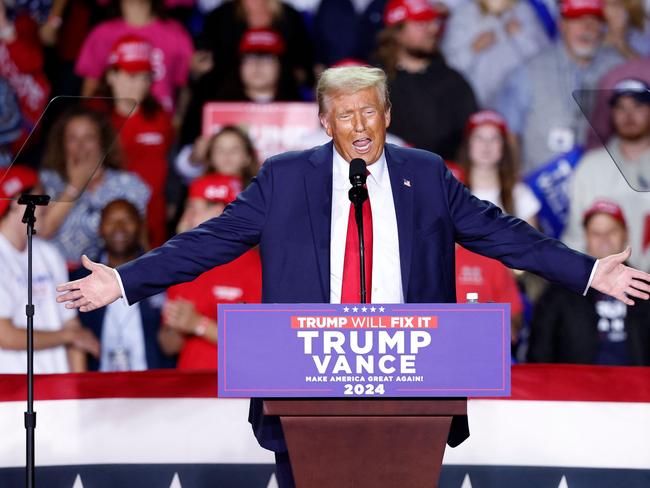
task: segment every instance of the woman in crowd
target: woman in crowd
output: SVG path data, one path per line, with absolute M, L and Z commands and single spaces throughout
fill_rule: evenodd
M 113 18 L 97 25 L 86 38 L 78 58 L 75 70 L 78 75 L 84 78 L 82 95 L 88 96 L 95 93 L 97 86 L 107 67 L 111 50 L 117 41 L 127 35 L 135 35 L 149 42 L 153 47 L 153 68 L 154 78 L 151 92 L 167 111 L 174 112 L 177 93 L 187 83 L 193 51 L 192 41 L 182 25 L 174 20 L 166 18 L 161 0 L 114 0 L 114 5 L 117 15 Z
M 120 170 L 121 162 L 119 153 L 113 142 L 116 136 L 108 119 L 102 114 L 82 105 L 69 110 L 58 119 L 49 133 L 42 166 L 41 179 L 45 192 L 58 201 L 49 205 L 39 225 L 39 234 L 45 238 L 50 238 L 66 259 L 70 268 L 77 267 L 83 254 L 96 257 L 100 249 L 98 230 L 101 211 L 108 202 L 121 198 L 131 201 L 144 216 L 150 196 L 150 190 L 137 175 Z
M 460 150 L 459 161 L 465 173 L 465 182 L 472 193 L 480 199 L 487 200 L 501 207 L 505 212 L 527 221 L 532 225 L 536 226 L 536 215 L 540 208 L 540 203 L 527 185 L 520 181 L 518 172 L 512 149 L 508 142 L 507 126 L 504 118 L 495 111 L 483 110 L 471 115 L 467 124 L 466 135 Z
M 194 145 L 188 145 L 179 155 L 176 161 L 178 173 L 188 180 L 193 179 L 204 174 L 218 174 L 231 177 L 240 178 L 242 188 L 245 188 L 257 172 L 259 166 L 255 149 L 251 140 L 244 130 L 236 126 L 226 126 L 214 135 L 200 137 Z
M 454 11 L 448 21 L 442 43 L 442 49 L 449 64 L 463 74 L 471 84 L 481 106 L 486 107 L 493 106 L 494 98 L 498 94 L 505 76 L 512 70 L 537 53 L 549 42 L 548 38 L 534 11 L 526 0 L 472 0 L 463 3 Z
M 290 71 L 285 55 L 287 48 L 285 40 L 277 31 L 265 29 L 247 30 L 243 35 L 239 47 L 239 56 L 235 65 L 237 69 L 226 75 L 221 84 L 215 83 L 197 85 L 190 102 L 181 132 L 180 144 L 187 144 L 194 141 L 201 132 L 202 109 L 207 101 L 246 101 L 258 103 L 265 103 L 279 101 L 293 101 L 300 100 L 300 94 Z
M 314 83 L 313 69 L 314 65 L 313 45 L 302 16 L 297 10 L 279 0 L 234 0 L 225 2 L 206 16 L 203 33 L 199 40 L 199 44 L 205 54 L 209 54 L 212 58 L 211 71 L 208 77 L 214 82 L 219 83 L 238 63 L 238 54 L 241 38 L 248 29 L 272 29 L 280 33 L 287 46 L 286 59 L 296 83 L 309 87 Z
M 171 148 L 174 136 L 170 114 L 164 110 L 151 93 L 153 78 L 153 48 L 150 43 L 136 36 L 129 35 L 117 41 L 109 57 L 109 67 L 103 78 L 98 91 L 99 95 L 114 97 L 111 118 L 114 127 L 119 133 L 125 161 L 125 168 L 139 176 L 151 189 L 151 197 L 147 210 L 147 228 L 150 247 L 161 246 L 167 238 L 166 225 L 166 209 L 165 188 L 168 171 L 167 155 Z

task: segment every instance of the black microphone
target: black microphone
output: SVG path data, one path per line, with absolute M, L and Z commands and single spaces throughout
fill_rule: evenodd
M 363 186 L 366 181 L 366 174 L 367 172 L 366 163 L 363 159 L 359 158 L 355 158 L 350 161 L 349 168 L 349 177 L 350 181 L 353 186 Z
M 355 206 L 360 205 L 368 198 L 368 192 L 364 185 L 366 184 L 367 173 L 366 162 L 360 158 L 355 158 L 350 161 L 349 168 L 349 179 L 353 187 L 349 190 L 348 195 L 350 200 Z
M 365 247 L 363 225 L 363 211 L 362 213 L 363 204 L 368 198 L 368 191 L 365 185 L 367 174 L 366 162 L 360 158 L 355 158 L 350 161 L 349 174 L 349 178 L 352 185 L 348 193 L 349 198 L 354 206 L 359 243 L 359 260 L 360 282 L 360 296 L 359 298 L 361 303 L 367 303 L 367 298 L 365 268 Z

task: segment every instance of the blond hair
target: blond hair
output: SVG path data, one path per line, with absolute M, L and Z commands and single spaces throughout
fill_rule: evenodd
M 326 100 L 337 94 L 343 93 L 348 94 L 372 87 L 376 88 L 377 92 L 385 110 L 390 110 L 390 103 L 385 72 L 381 69 L 372 67 L 360 66 L 354 66 L 350 67 L 339 67 L 326 69 L 319 78 L 317 86 L 317 97 L 320 116 L 326 112 Z

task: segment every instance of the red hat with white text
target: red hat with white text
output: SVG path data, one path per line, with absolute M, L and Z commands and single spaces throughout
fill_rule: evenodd
M 276 31 L 269 29 L 248 29 L 243 35 L 240 42 L 239 49 L 240 54 L 255 53 L 259 53 L 270 54 L 278 56 L 282 55 L 285 51 L 285 43 L 281 35 Z
M 469 117 L 466 126 L 466 133 L 468 134 L 472 132 L 476 127 L 488 124 L 495 125 L 504 136 L 507 134 L 508 129 L 506 119 L 499 113 L 492 110 L 483 110 L 476 112 Z
M 143 72 L 149 72 L 153 71 L 152 60 L 153 46 L 147 41 L 137 36 L 132 35 L 128 35 L 119 39 L 113 46 L 109 55 L 108 64 L 111 68 L 114 68 L 132 73 Z
M 189 198 L 199 198 L 214 203 L 221 203 L 228 204 L 235 200 L 235 199 L 242 189 L 241 179 L 237 177 L 214 174 L 208 174 L 194 180 L 190 186 L 189 191 Z
M 384 24 L 388 27 L 398 24 L 405 21 L 430 21 L 443 16 L 441 12 L 434 7 L 430 1 L 426 0 L 390 0 L 386 6 L 384 13 Z
M 561 0 L 560 5 L 560 13 L 562 17 L 569 18 L 575 18 L 586 15 L 593 15 L 604 19 L 603 2 L 602 0 Z

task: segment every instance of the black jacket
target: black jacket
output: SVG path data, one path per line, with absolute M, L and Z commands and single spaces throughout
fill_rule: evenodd
M 398 69 L 395 77 L 389 80 L 389 91 L 392 104 L 390 132 L 400 137 L 417 148 L 424 149 L 438 154 L 445 160 L 455 159 L 462 140 L 466 123 L 469 116 L 479 109 L 472 88 L 460 73 L 449 67 L 441 54 L 436 53 L 425 71 L 417 73 L 411 73 Z
M 529 362 L 596 364 L 599 344 L 599 333 L 597 327 L 599 318 L 595 306 L 598 294 L 591 289 L 585 297 L 555 285 L 551 285 L 541 297 L 534 311 L 528 356 Z M 625 328 L 627 332 L 628 355 L 631 365 L 642 366 L 650 366 L 650 301 L 635 299 L 635 306 L 628 306 L 625 321 Z

